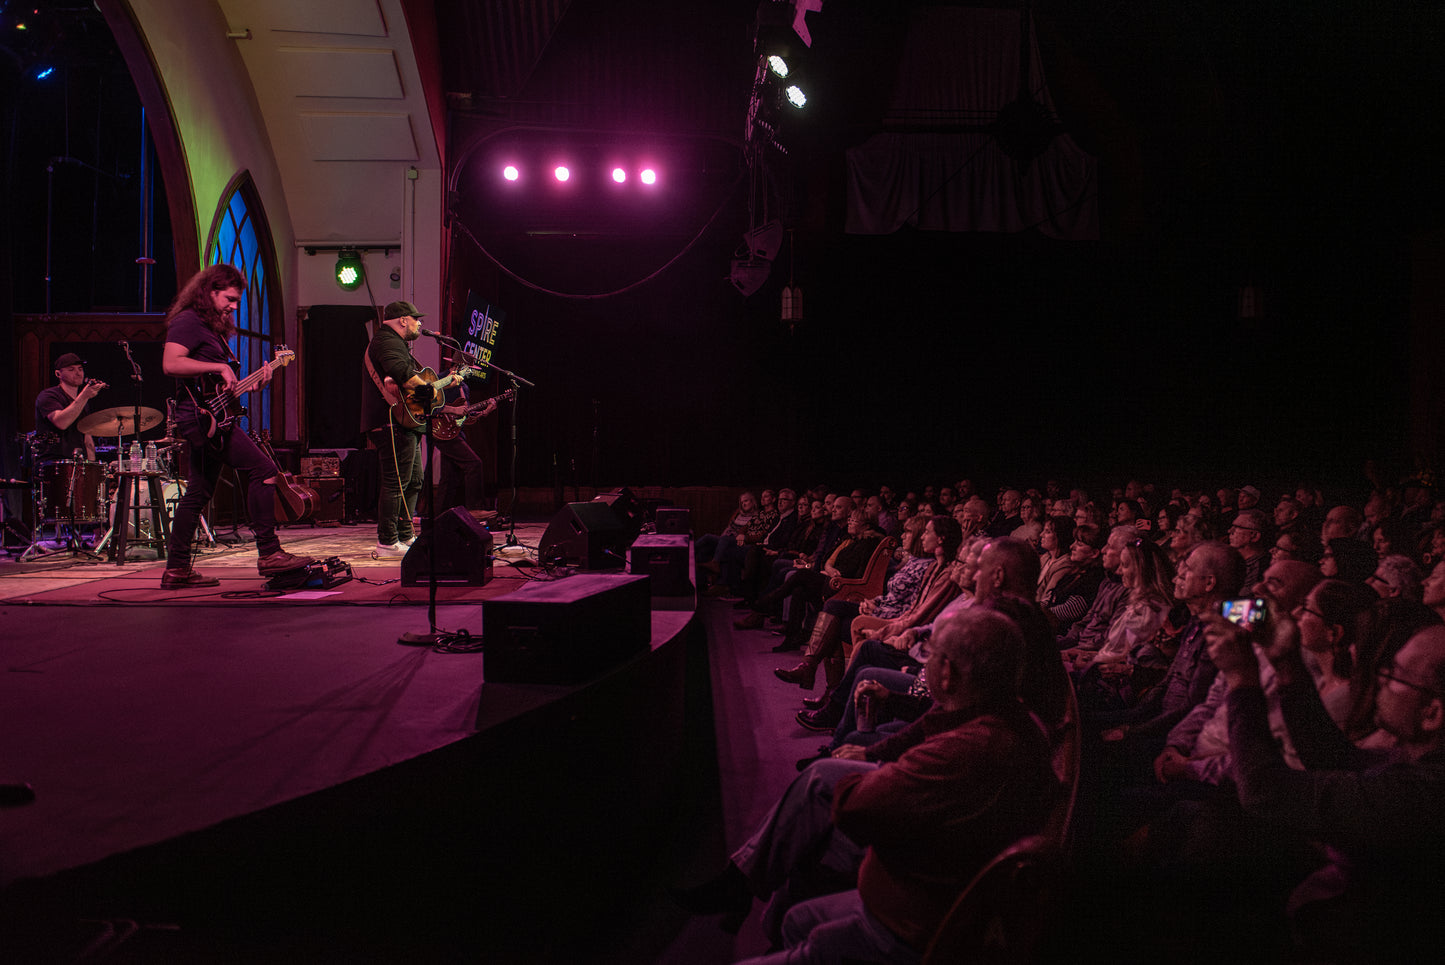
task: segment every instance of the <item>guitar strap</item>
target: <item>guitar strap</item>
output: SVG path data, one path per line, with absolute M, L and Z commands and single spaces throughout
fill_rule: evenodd
M 388 391 L 382 378 L 370 357 L 369 350 L 363 352 L 363 368 L 375 384 L 383 398 L 389 405 L 395 405 L 400 399 L 399 395 Z

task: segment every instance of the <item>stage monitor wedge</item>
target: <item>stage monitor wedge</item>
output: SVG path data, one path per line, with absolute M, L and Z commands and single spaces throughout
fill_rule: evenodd
M 452 508 L 437 517 L 435 531 L 423 529 L 403 558 L 401 570 L 403 586 L 429 585 L 431 544 L 435 540 L 435 561 L 438 586 L 483 586 L 493 578 L 493 536 L 463 508 Z
M 631 541 L 624 525 L 610 505 L 604 502 L 570 502 L 554 516 L 539 542 L 538 550 L 539 560 L 545 565 L 565 564 L 592 570 L 616 570 L 625 566 L 627 549 Z

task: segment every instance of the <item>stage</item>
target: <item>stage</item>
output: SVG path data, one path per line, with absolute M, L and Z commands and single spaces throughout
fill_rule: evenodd
M 652 848 L 695 818 L 694 795 L 714 785 L 706 645 L 694 610 L 650 610 L 651 640 L 645 649 L 583 684 L 488 683 L 482 652 L 398 645 L 403 632 L 429 630 L 428 587 L 401 587 L 399 563 L 369 560 L 373 526 L 281 530 L 288 551 L 348 559 L 355 579 L 323 592 L 267 594 L 252 547 L 218 547 L 194 560 L 197 569 L 222 578 L 218 588 L 160 592 L 160 563 L 84 564 L 62 556 L 39 563 L 0 563 L 5 672 L 0 679 L 0 781 L 32 784 L 35 802 L 0 811 L 0 894 L 4 900 L 4 943 L 37 961 L 66 960 L 116 921 L 152 924 L 121 943 L 128 956 L 151 943 L 186 960 L 219 961 L 217 948 L 289 961 L 391 960 L 403 945 L 415 960 L 447 960 L 464 948 L 499 961 L 566 961 L 575 942 L 606 929 L 633 881 L 654 867 Z M 576 578 L 498 560 L 488 585 L 439 591 L 435 626 L 481 637 L 483 603 L 539 579 Z M 535 548 L 542 524 L 517 527 L 521 546 Z

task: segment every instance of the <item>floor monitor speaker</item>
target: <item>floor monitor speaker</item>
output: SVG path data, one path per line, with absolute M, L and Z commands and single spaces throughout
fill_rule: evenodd
M 618 569 L 625 565 L 627 547 L 630 543 L 623 525 L 610 505 L 604 502 L 569 502 L 550 522 L 539 543 L 539 560 L 546 565 L 561 563 L 595 570 Z
M 421 532 L 402 560 L 402 586 L 416 586 L 430 584 L 432 542 L 435 543 L 436 580 L 439 585 L 454 586 L 466 585 L 483 586 L 493 578 L 493 535 L 464 509 L 456 506 L 437 517 L 435 527 Z

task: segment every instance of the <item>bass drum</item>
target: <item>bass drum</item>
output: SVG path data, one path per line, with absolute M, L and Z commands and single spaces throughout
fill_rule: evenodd
M 41 464 L 37 473 L 38 487 L 37 501 L 44 520 L 56 522 L 99 523 L 105 520 L 101 495 L 103 470 L 99 463 L 71 460 L 53 460 Z

